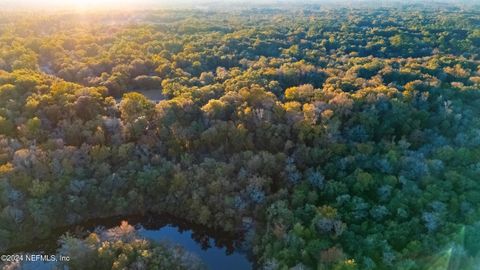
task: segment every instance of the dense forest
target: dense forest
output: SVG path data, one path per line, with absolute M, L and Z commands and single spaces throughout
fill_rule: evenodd
M 55 229 L 91 219 L 119 215 L 155 213 L 173 215 L 218 230 L 242 234 L 257 269 L 345 269 L 477 269 L 480 247 L 480 27 L 480 9 L 438 5 L 431 9 L 409 5 L 384 8 L 320 8 L 313 6 L 297 9 L 256 8 L 227 12 L 186 10 L 112 13 L 92 12 L 87 14 L 7 12 L 0 14 L 0 251 L 4 252 L 49 236 Z M 72 253 L 69 269 L 203 269 L 201 263 L 184 252 L 137 238 L 133 227 L 126 224 L 79 239 L 66 235 L 60 240 L 62 253 Z M 92 265 L 79 264 L 78 257 Z

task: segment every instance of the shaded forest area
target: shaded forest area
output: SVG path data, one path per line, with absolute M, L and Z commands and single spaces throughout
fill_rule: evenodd
M 409 6 L 403 7 L 358 9 L 305 9 L 301 10 L 251 9 L 233 12 L 168 11 L 116 14 L 51 14 L 5 13 L 0 15 L 0 252 L 50 235 L 55 229 L 94 218 L 145 213 L 166 213 L 226 232 L 243 233 L 260 269 L 425 269 L 445 259 L 438 255 L 454 246 L 462 256 L 463 270 L 473 266 L 480 250 L 479 239 L 472 236 L 480 227 L 480 12 L 476 9 L 455 9 L 447 7 L 430 10 Z M 151 249 L 148 243 L 136 242 L 127 223 L 117 229 L 125 231 L 117 237 L 92 234 L 85 240 L 66 238 L 63 245 L 90 250 L 79 255 L 100 258 L 101 242 L 127 237 L 125 250 L 112 244 L 107 264 L 97 264 L 119 269 L 138 263 L 143 253 L 121 257 L 122 252 Z M 157 247 L 152 260 L 172 255 L 168 249 Z M 158 91 L 159 100 L 151 101 L 141 91 Z M 72 269 L 86 269 L 72 263 Z

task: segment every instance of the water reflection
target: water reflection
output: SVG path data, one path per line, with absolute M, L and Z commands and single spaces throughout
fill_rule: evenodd
M 221 270 L 225 269 L 234 270 L 247 270 L 252 269 L 252 264 L 248 259 L 246 253 L 241 251 L 242 239 L 242 235 L 238 235 L 209 229 L 168 215 L 149 215 L 145 216 L 121 216 L 109 218 L 97 219 L 93 219 L 81 224 L 57 230 L 51 238 L 41 241 L 36 241 L 31 245 L 10 250 L 9 253 L 15 253 L 54 254 L 58 246 L 58 240 L 61 235 L 68 233 L 77 237 L 86 237 L 89 233 L 94 231 L 99 228 L 109 229 L 120 225 L 121 221 L 126 220 L 130 225 L 135 225 L 138 230 L 139 235 L 149 240 L 167 242 L 173 245 L 177 245 L 181 246 L 186 250 L 195 254 L 212 270 Z M 22 269 L 31 270 L 45 270 L 54 268 L 52 264 L 42 262 L 25 264 Z
M 158 230 L 140 229 L 139 234 L 145 238 L 157 241 L 168 241 L 181 246 L 186 250 L 195 254 L 207 265 L 209 269 L 216 270 L 222 270 L 226 269 L 233 270 L 247 270 L 252 268 L 251 263 L 247 260 L 246 255 L 235 251 L 231 246 L 223 245 L 213 239 L 214 238 L 205 237 L 205 235 L 195 233 L 190 230 L 180 232 L 175 226 L 166 226 Z

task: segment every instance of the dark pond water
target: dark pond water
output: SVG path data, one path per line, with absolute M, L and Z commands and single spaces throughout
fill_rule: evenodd
M 168 216 L 130 216 L 126 217 L 116 217 L 112 218 L 91 220 L 85 223 L 59 230 L 56 235 L 49 239 L 37 242 L 27 247 L 11 250 L 10 252 L 39 254 L 37 253 L 50 254 L 55 254 L 55 250 L 59 247 L 57 243 L 60 236 L 67 232 L 83 237 L 96 228 L 101 227 L 108 229 L 120 225 L 121 220 L 125 220 L 132 225 L 136 225 L 139 235 L 147 239 L 154 241 L 166 241 L 181 246 L 186 250 L 196 255 L 212 270 L 247 270 L 252 269 L 252 264 L 249 260 L 246 253 L 241 250 L 242 240 L 242 236 L 215 231 Z M 39 262 L 24 264 L 22 269 L 27 270 L 49 270 L 53 268 L 52 264 Z

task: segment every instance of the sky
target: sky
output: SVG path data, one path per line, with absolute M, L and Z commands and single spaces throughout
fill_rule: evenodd
M 326 2 L 330 3 L 341 2 L 364 2 L 381 3 L 404 2 L 399 0 L 343 0 L 339 1 L 329 0 L 248 0 L 0 0 L 0 9 L 34 9 L 38 8 L 43 9 L 72 9 L 76 10 L 99 9 L 113 9 L 134 8 L 138 9 L 153 8 L 168 8 L 177 7 L 200 8 L 207 6 L 216 6 L 216 3 L 221 4 L 241 5 L 249 4 L 267 4 L 269 3 L 273 5 L 281 3 L 297 3 L 301 2 L 310 3 L 317 3 Z M 480 2 L 480 0 L 437 0 L 434 2 L 453 2 L 457 3 L 476 2 Z M 410 1 L 427 3 L 432 1 L 424 0 L 410 0 Z
M 105 7 L 118 7 L 138 5 L 146 6 L 146 5 L 150 6 L 155 5 L 159 6 L 167 3 L 169 1 L 161 0 L 156 1 L 150 0 L 0 0 L 0 6 L 5 6 L 11 8 L 35 8 L 33 7 L 42 8 L 82 8 Z
M 33 8 L 52 9 L 77 9 L 77 10 L 97 8 L 120 9 L 127 7 L 140 9 L 143 8 L 161 8 L 184 7 L 195 8 L 212 5 L 212 4 L 217 2 L 222 3 L 244 3 L 248 2 L 253 3 L 279 1 L 290 1 L 288 0 L 0 0 L 0 8 L 15 9 L 29 9 Z

